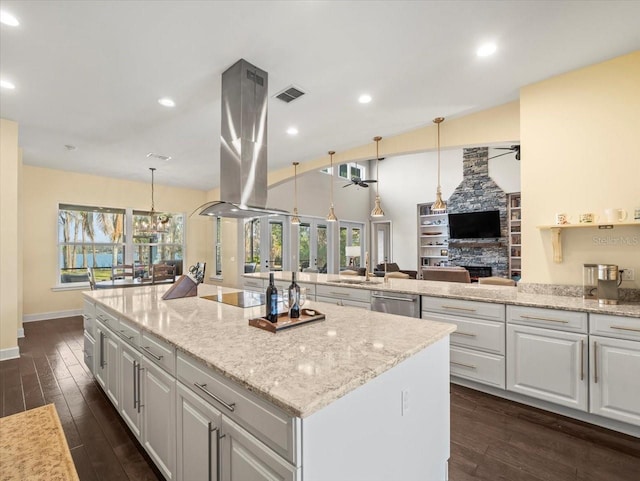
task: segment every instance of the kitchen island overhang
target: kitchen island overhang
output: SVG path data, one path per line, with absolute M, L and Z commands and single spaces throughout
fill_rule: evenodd
M 106 309 L 139 328 L 163 339 L 176 348 L 179 356 L 188 356 L 243 389 L 292 417 L 294 453 L 289 460 L 305 481 L 335 479 L 338 472 L 347 479 L 392 479 L 400 474 L 402 479 L 445 479 L 446 463 L 449 456 L 449 336 L 456 326 L 323 303 L 309 303 L 308 307 L 315 308 L 326 314 L 326 320 L 273 334 L 247 325 L 249 318 L 263 315 L 263 307 L 242 309 L 199 298 L 161 301 L 164 286 L 85 293 L 86 299 Z M 198 295 L 211 295 L 226 289 L 201 284 Z

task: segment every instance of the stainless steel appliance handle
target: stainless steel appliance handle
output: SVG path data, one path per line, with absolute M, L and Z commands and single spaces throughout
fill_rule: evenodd
M 157 360 L 159 361 L 163 359 L 163 356 L 161 355 L 159 356 L 153 353 L 149 348 L 149 346 L 140 346 L 140 348 Z
M 235 410 L 235 403 L 227 403 L 214 394 L 212 393 L 207 389 L 206 388 L 206 384 L 200 384 L 194 381 L 194 385 L 205 393 L 212 398 L 221 404 L 226 408 L 232 412 Z
M 390 300 L 402 301 L 409 302 L 416 302 L 417 298 L 404 298 L 388 296 L 384 296 L 372 294 L 372 297 L 377 299 Z

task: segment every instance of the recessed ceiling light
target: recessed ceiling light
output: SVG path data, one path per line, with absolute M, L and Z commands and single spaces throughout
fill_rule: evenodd
M 358 100 L 359 102 L 365 104 L 371 102 L 372 98 L 371 96 L 367 94 L 364 94 L 360 96 Z
M 175 107 L 175 101 L 170 98 L 166 97 L 164 97 L 159 99 L 158 98 L 158 103 L 163 106 L 168 107 Z
M 11 89 L 11 90 L 15 89 L 15 85 L 11 82 L 3 79 L 4 80 L 0 80 L 0 87 L 6 89 Z
M 299 132 L 297 128 L 295 127 L 289 127 L 286 132 L 290 135 L 293 136 L 298 134 Z
M 490 56 L 491 55 L 496 52 L 497 48 L 496 44 L 494 43 L 486 43 L 479 47 L 477 51 L 477 56 L 482 57 Z
M 16 17 L 9 13 L 9 12 L 3 10 L 1 11 L 0 12 L 0 23 L 10 26 L 14 26 L 14 27 L 19 25 L 19 22 Z

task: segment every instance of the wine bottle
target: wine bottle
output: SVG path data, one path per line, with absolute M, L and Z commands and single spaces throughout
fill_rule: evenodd
M 287 295 L 289 300 L 289 317 L 293 319 L 294 318 L 300 318 L 300 307 L 299 303 L 300 299 L 300 288 L 296 281 L 296 272 L 292 272 L 292 282 L 288 289 Z
M 266 319 L 273 323 L 277 322 L 278 312 L 278 306 L 277 308 L 278 300 L 278 291 L 276 286 L 274 282 L 274 276 L 273 272 L 270 272 L 269 277 L 269 284 L 266 290 Z

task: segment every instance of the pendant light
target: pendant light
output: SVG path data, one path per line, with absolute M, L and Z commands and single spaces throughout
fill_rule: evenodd
M 164 214 L 157 214 L 154 207 L 154 173 L 157 168 L 148 168 L 151 172 L 151 209 L 149 213 L 149 223 L 143 222 L 139 231 L 140 234 L 150 236 L 168 233 L 168 229 L 166 225 L 170 218 Z
M 297 202 L 297 167 L 299 164 L 299 162 L 293 162 L 294 170 L 294 204 L 293 215 L 290 220 L 291 224 L 296 225 L 300 225 L 300 219 L 298 215 Z
M 431 208 L 432 213 L 441 213 L 446 212 L 447 208 L 446 203 L 442 199 L 441 187 L 440 182 L 440 172 L 441 168 L 440 157 L 440 124 L 445 120 L 444 117 L 437 117 L 432 121 L 437 124 L 437 148 L 438 162 L 437 181 L 438 181 L 436 193 L 436 199 Z
M 383 217 L 385 214 L 381 206 L 381 203 L 379 193 L 379 142 L 383 137 L 377 136 L 372 139 L 376 142 L 376 194 L 374 206 L 373 210 L 371 212 L 371 217 Z
M 334 178 L 333 167 L 333 156 L 335 153 L 335 151 L 329 151 L 328 153 L 330 156 L 330 174 L 331 172 L 330 179 L 330 207 L 329 212 L 326 218 L 327 222 L 335 222 L 338 220 L 336 216 L 334 211 L 333 196 L 333 185 L 334 181 L 333 176 Z

